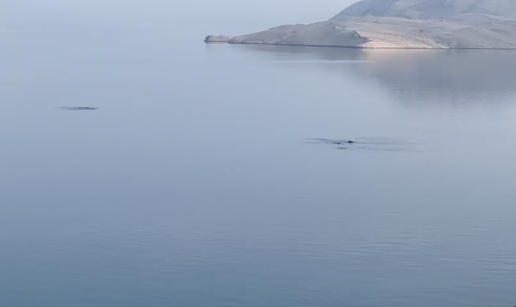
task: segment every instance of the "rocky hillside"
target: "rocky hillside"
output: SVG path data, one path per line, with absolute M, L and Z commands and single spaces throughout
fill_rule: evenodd
M 364 17 L 368 16 L 385 17 L 395 17 L 411 19 L 463 19 L 467 15 L 484 15 L 501 19 L 516 20 L 516 1 L 512 0 L 363 0 L 352 5 L 331 19 L 334 20 L 344 20 L 351 17 Z
M 207 36 L 205 42 L 226 42 L 234 44 L 255 44 L 305 46 L 317 46 L 363 48 L 471 48 L 494 49 L 516 49 L 516 0 L 362 0 L 349 7 L 328 21 L 307 25 L 292 25 L 277 27 L 261 32 L 235 37 Z

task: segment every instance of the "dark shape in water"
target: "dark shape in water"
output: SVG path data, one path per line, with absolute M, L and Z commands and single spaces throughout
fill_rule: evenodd
M 61 107 L 62 109 L 69 110 L 96 110 L 99 108 L 93 107 Z
M 351 140 L 346 141 L 344 140 L 337 140 L 322 138 L 315 138 L 310 140 L 317 142 L 315 143 L 325 143 L 335 145 L 356 144 L 366 144 L 366 142 L 359 142 Z
M 346 141 L 333 141 L 333 144 L 337 145 L 350 144 L 357 144 L 357 142 L 350 140 Z
M 401 152 L 410 152 L 414 151 L 415 143 L 402 140 L 389 139 L 385 138 L 378 138 L 367 137 L 369 138 L 347 139 L 339 139 L 317 138 L 308 139 L 309 143 L 316 144 L 327 144 L 336 146 L 336 148 L 340 150 L 367 151 Z

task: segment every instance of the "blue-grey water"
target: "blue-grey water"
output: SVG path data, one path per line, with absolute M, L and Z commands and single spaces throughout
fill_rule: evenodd
M 32 307 L 191 306 L 248 306 L 467 307 L 513 306 L 516 302 L 516 52 L 507 51 L 366 51 L 339 49 L 204 45 L 200 36 L 176 41 L 168 33 L 149 35 L 131 31 L 117 34 L 5 32 L 0 37 L 0 306 Z M 60 107 L 95 107 L 99 110 L 67 110 Z

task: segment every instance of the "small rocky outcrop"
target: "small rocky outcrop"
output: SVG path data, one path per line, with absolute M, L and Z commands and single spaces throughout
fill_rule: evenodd
M 204 41 L 206 43 L 227 43 L 233 38 L 231 37 L 221 35 L 210 35 L 206 37 Z

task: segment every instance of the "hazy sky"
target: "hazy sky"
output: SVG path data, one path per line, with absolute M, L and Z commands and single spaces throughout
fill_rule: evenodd
M 130 27 L 148 30 L 156 30 L 163 29 L 169 31 L 177 30 L 183 32 L 187 30 L 215 33 L 238 34 L 288 23 L 306 23 L 328 19 L 355 1 L 351 0 L 248 0 L 244 1 L 240 0 L 72 0 L 0 0 L 0 28 L 41 28 L 60 29 L 88 27 L 100 28 L 119 27 Z

